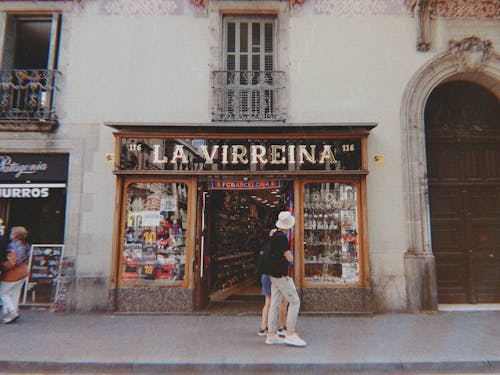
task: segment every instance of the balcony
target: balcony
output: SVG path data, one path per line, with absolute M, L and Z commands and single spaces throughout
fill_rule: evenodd
M 49 132 L 53 130 L 57 127 L 57 121 L 54 104 L 54 99 L 56 88 L 56 79 L 59 72 L 55 70 L 18 70 L 0 71 L 0 131 L 34 131 Z
M 285 91 L 286 91 L 285 81 L 286 77 L 285 73 L 281 71 L 214 71 L 212 74 L 212 88 L 213 92 L 212 96 L 213 100 L 212 107 L 212 121 L 285 121 L 286 117 Z

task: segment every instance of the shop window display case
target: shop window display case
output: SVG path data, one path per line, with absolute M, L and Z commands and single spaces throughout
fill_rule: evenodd
M 306 284 L 332 285 L 339 284 L 358 284 L 360 280 L 359 263 L 358 216 L 358 185 L 354 182 L 333 182 L 325 183 L 305 183 L 304 190 L 304 274 Z
M 185 278 L 187 194 L 187 185 L 180 183 L 136 183 L 129 184 L 126 188 L 126 205 L 125 210 L 126 224 L 123 247 L 121 282 L 122 286 L 160 286 L 176 285 L 181 283 Z

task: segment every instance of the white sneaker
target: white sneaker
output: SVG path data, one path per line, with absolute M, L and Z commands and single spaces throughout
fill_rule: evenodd
M 282 344 L 284 343 L 284 339 L 276 335 L 267 335 L 267 337 L 265 343 L 270 345 L 275 344 Z
M 283 341 L 286 344 L 292 346 L 303 347 L 307 345 L 308 344 L 295 333 L 294 333 L 290 335 L 287 335 Z
M 6 324 L 14 323 L 16 319 L 14 316 L 8 316 L 4 318 L 3 319 L 3 323 Z
M 19 320 L 20 314 L 17 312 L 13 314 L 10 314 L 6 317 L 3 319 L 3 323 L 6 324 L 8 324 L 15 323 L 18 318 Z

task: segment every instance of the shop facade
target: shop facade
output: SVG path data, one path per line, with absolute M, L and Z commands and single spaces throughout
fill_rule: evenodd
M 65 153 L 2 153 L 0 157 L 0 237 L 3 247 L 9 242 L 10 229 L 17 226 L 25 227 L 29 234 L 28 240 L 30 244 L 30 261 L 29 266 L 30 272 L 23 289 L 20 301 L 22 305 L 49 306 L 57 302 L 60 277 L 61 263 L 63 257 L 69 158 L 69 154 Z
M 160 125 L 136 127 L 125 124 L 108 124 L 119 131 L 115 133 L 117 156 L 115 170 L 118 179 L 119 203 L 116 213 L 116 245 L 111 292 L 115 309 L 119 311 L 195 311 L 204 309 L 210 302 L 223 300 L 243 289 L 253 289 L 259 295 L 257 266 L 260 247 L 273 227 L 279 211 L 290 210 L 297 219 L 291 240 L 295 261 L 291 271 L 302 297 L 303 311 L 337 311 L 372 312 L 366 217 L 367 140 L 369 132 L 377 124 L 324 124 L 320 126 L 292 125 L 249 127 Z
M 499 19 L 497 2 L 490 0 L 452 1 L 360 0 L 250 1 L 146 0 L 30 1 L 0 1 L 1 62 L 0 155 L 31 154 L 30 165 L 50 154 L 68 155 L 67 180 L 0 181 L 4 184 L 66 183 L 66 188 L 50 188 L 48 199 L 36 190 L 18 191 L 22 198 L 0 198 L 30 219 L 48 225 L 34 208 L 65 192 L 64 222 L 50 243 L 64 247 L 61 274 L 67 293 L 54 303 L 63 311 L 200 311 L 211 301 L 232 298 L 232 286 L 250 284 L 258 245 L 280 209 L 291 209 L 298 220 L 292 240 L 296 262 L 292 271 L 305 311 L 390 312 L 436 310 L 441 303 L 498 303 L 500 299 L 498 176 Z M 33 227 L 33 236 L 45 233 Z

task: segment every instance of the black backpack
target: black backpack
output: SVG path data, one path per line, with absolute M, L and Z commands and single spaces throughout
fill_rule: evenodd
M 259 253 L 256 266 L 257 266 L 257 271 L 259 275 L 265 274 L 269 274 L 270 270 L 269 263 L 270 265 L 271 259 L 270 261 L 271 253 L 271 239 L 269 238 L 267 239 L 266 239 Z

